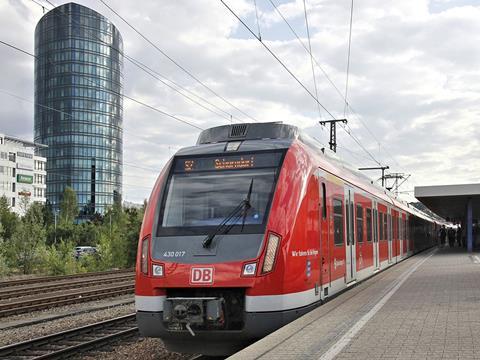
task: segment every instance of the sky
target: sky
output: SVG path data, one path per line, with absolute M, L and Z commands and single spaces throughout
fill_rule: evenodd
M 322 143 L 328 143 L 328 129 L 318 125 L 319 120 L 347 117 L 349 134 L 339 127 L 337 134 L 338 156 L 356 167 L 388 165 L 391 172 L 412 174 L 400 189 L 407 200 L 412 200 L 414 186 L 480 182 L 480 171 L 475 164 L 480 157 L 480 133 L 478 125 L 480 114 L 480 0 L 358 0 L 354 1 L 347 110 L 344 101 L 346 77 L 351 0 L 305 0 L 310 33 L 312 53 L 319 66 L 315 66 L 318 100 L 328 111 L 319 111 L 315 101 L 240 23 L 219 0 L 149 0 L 103 0 L 160 49 L 222 98 L 216 96 L 176 66 L 98 0 L 77 0 L 80 4 L 90 7 L 110 19 L 122 33 L 125 54 L 142 62 L 167 79 L 182 85 L 196 102 L 183 97 L 125 60 L 124 94 L 204 128 L 227 124 L 231 121 L 280 121 L 298 126 Z M 155 180 L 163 166 L 178 149 L 195 144 L 199 130 L 126 99 L 124 103 L 124 173 L 123 196 L 128 201 L 141 202 L 148 197 Z M 310 56 L 272 5 L 276 6 L 306 46 L 308 42 L 303 0 L 223 0 L 279 58 L 311 93 L 315 93 Z M 33 101 L 33 58 L 0 44 L 0 133 L 33 139 L 33 104 L 18 97 Z M 44 0 L 0 0 L 0 39 L 33 53 L 35 25 L 43 15 L 42 4 L 48 9 L 52 7 Z M 381 173 L 369 172 L 372 179 L 377 180 Z M 51 0 L 56 5 L 64 4 L 63 0 Z

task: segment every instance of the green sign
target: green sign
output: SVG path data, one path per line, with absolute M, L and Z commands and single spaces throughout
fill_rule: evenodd
M 18 183 L 33 184 L 33 176 L 29 175 L 25 175 L 19 174 L 17 176 L 17 181 Z

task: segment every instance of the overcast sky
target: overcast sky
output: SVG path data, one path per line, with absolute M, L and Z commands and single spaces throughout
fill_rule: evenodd
M 477 162 L 480 158 L 479 134 L 480 100 L 480 2 L 472 0 L 357 0 L 354 7 L 348 99 L 355 112 L 347 111 L 350 127 L 366 149 L 380 162 L 390 166 L 392 171 L 413 174 L 400 190 L 412 190 L 415 185 L 446 184 L 480 182 Z M 202 128 L 229 123 L 221 114 L 232 114 L 234 119 L 249 120 L 244 113 L 260 121 L 279 121 L 300 126 L 324 143 L 328 143 L 328 132 L 318 125 L 319 115 L 314 101 L 243 27 L 218 0 L 104 0 L 165 52 L 212 89 L 243 112 L 237 110 L 213 95 L 176 67 L 137 34 L 98 0 L 77 0 L 80 4 L 93 8 L 114 22 L 123 36 L 125 53 L 141 61 L 165 77 L 175 81 L 216 106 L 215 114 L 189 101 L 126 61 L 124 82 L 125 94 L 189 121 Z M 125 99 L 124 108 L 124 199 L 139 202 L 147 197 L 158 173 L 168 159 L 181 147 L 194 144 L 200 131 Z M 351 0 L 306 0 L 313 54 L 324 71 L 343 94 L 345 88 L 350 10 Z M 8 96 L 5 91 L 33 101 L 33 59 L 0 44 L 0 132 L 29 139 L 33 138 L 33 104 Z M 310 58 L 268 0 L 257 0 L 260 33 L 263 40 L 310 90 L 314 92 Z M 42 8 L 31 0 L 0 0 L 0 39 L 33 53 L 34 29 L 42 14 Z M 338 132 L 338 155 L 356 166 L 373 166 L 377 164 L 341 128 Z M 344 116 L 344 105 L 342 97 L 316 66 L 319 101 L 338 119 Z M 307 43 L 303 1 L 272 0 L 305 43 Z M 253 0 L 224 0 L 254 31 L 258 32 Z M 45 0 L 34 0 L 50 9 Z M 328 114 L 322 110 L 321 117 L 328 120 Z M 66 1 L 54 0 L 56 6 Z

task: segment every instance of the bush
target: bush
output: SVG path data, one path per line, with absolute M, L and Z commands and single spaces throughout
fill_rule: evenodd
M 103 233 L 100 236 L 100 240 L 97 246 L 98 254 L 98 270 L 103 271 L 109 270 L 117 266 L 115 263 L 114 248 L 112 242 L 107 234 Z
M 3 251 L 5 248 L 5 244 L 0 238 L 0 277 L 3 277 L 9 274 L 10 270 L 8 265 L 7 262 L 6 256 L 5 256 Z
M 80 262 L 77 261 L 74 256 L 75 246 L 72 242 L 62 241 L 58 242 L 58 246 L 52 245 L 46 248 L 43 253 L 43 262 L 44 268 L 49 275 L 64 275 L 73 274 L 86 271 L 82 267 Z

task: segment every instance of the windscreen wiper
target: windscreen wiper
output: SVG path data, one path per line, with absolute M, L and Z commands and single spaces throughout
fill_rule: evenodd
M 252 177 L 251 182 L 249 188 L 249 190 L 247 196 L 245 200 L 244 212 L 243 215 L 241 231 L 243 232 L 244 227 L 248 210 L 251 208 L 250 198 L 251 196 L 253 184 L 253 179 Z
M 243 215 L 242 232 L 247 212 L 251 208 L 250 199 L 252 190 L 253 182 L 253 178 L 252 178 L 249 189 L 246 199 L 242 200 L 224 219 L 215 229 L 213 232 L 208 235 L 203 241 L 203 247 L 206 248 L 210 247 L 210 246 L 213 241 L 214 237 L 223 231 L 226 233 L 231 229 L 240 218 Z M 229 225 L 228 224 L 232 219 L 236 220 Z M 243 214 L 239 214 L 243 209 Z

